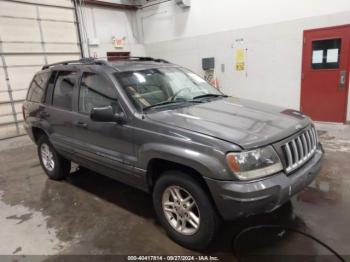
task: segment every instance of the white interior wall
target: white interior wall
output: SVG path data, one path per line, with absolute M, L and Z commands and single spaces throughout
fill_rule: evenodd
M 164 41 L 180 38 L 196 36 L 225 31 L 276 23 L 298 19 L 331 14 L 342 12 L 350 10 L 350 0 L 309 0 L 305 1 L 285 0 L 219 0 L 191 0 L 191 7 L 186 9 L 181 8 L 176 5 L 174 0 L 159 5 L 155 5 L 138 11 L 138 22 L 144 38 L 145 43 Z
M 223 91 L 227 94 L 256 100 L 297 109 L 299 109 L 302 41 L 303 30 L 308 29 L 350 23 L 350 8 L 350 0 L 335 0 L 331 2 L 324 0 L 295 1 L 289 0 L 222 0 L 218 1 L 210 0 L 192 0 L 192 6 L 188 9 L 183 9 L 179 7 L 172 1 L 146 8 L 136 12 L 92 6 L 85 7 L 85 21 L 88 38 L 97 38 L 100 42 L 98 46 L 90 46 L 91 56 L 95 51 L 97 56 L 104 57 L 107 51 L 130 51 L 135 56 L 144 55 L 162 58 L 183 65 L 202 75 L 201 62 L 202 57 L 215 56 L 217 68 L 216 73 Z M 235 49 L 239 46 L 247 49 L 246 68 L 244 72 L 234 71 L 235 59 Z M 112 36 L 126 37 L 126 43 L 124 49 L 115 49 L 112 43 Z M 221 64 L 225 64 L 225 72 L 220 72 Z M 347 116 L 350 121 L 350 105 Z
M 95 6 L 85 6 L 83 10 L 87 38 L 92 39 L 98 39 L 99 43 L 98 45 L 90 45 L 90 55 L 92 56 L 105 57 L 107 51 L 130 51 L 132 56 L 145 56 L 143 45 L 139 40 L 136 16 L 136 12 L 131 10 L 123 10 L 105 7 Z M 123 49 L 115 48 L 112 42 L 113 36 L 120 38 L 125 37 L 125 45 Z M 86 50 L 86 40 L 84 45 Z M 83 29 L 82 31 L 83 35 L 85 32 Z
M 202 57 L 216 57 L 216 72 L 222 91 L 230 95 L 251 99 L 290 108 L 299 109 L 300 103 L 300 91 L 303 30 L 345 24 L 350 24 L 350 1 L 336 0 L 331 3 L 322 0 L 314 1 L 269 1 L 236 1 L 222 0 L 219 5 L 211 0 L 193 0 L 191 8 L 186 10 L 179 8 L 172 2 L 165 3 L 151 10 L 147 9 L 138 12 L 138 23 L 145 42 L 145 49 L 146 55 L 167 59 L 173 62 L 187 67 L 202 75 L 201 62 Z M 247 49 L 246 66 L 246 71 L 235 71 L 235 51 L 238 46 Z M 350 97 L 347 118 L 350 121 Z M 225 72 L 221 72 L 221 64 L 225 64 Z

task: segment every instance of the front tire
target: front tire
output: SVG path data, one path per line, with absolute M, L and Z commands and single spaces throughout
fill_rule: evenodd
M 60 155 L 56 151 L 53 146 L 50 142 L 47 136 L 44 135 L 39 138 L 37 145 L 38 145 L 38 154 L 41 165 L 48 177 L 53 180 L 61 180 L 65 179 L 67 175 L 69 175 L 71 167 L 71 162 Z
M 218 229 L 219 219 L 207 191 L 194 179 L 189 175 L 180 171 L 166 171 L 156 182 L 153 192 L 153 200 L 155 211 L 160 222 L 165 229 L 167 233 L 174 241 L 183 246 L 191 249 L 200 250 L 207 248 L 214 238 Z

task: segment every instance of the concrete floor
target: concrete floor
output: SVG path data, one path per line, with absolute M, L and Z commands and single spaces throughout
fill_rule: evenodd
M 92 172 L 82 171 L 73 171 L 67 181 L 59 182 L 48 180 L 39 164 L 35 147 L 26 136 L 9 140 L 0 141 L 0 255 L 45 255 L 68 254 L 132 254 L 155 255 L 180 254 L 187 255 L 200 253 L 185 249 L 169 239 L 156 221 L 150 196 L 142 192 Z M 320 175 L 308 188 L 293 198 L 291 202 L 272 213 L 243 219 L 225 224 L 213 246 L 203 254 L 229 258 L 233 258 L 232 241 L 239 231 L 248 226 L 263 224 L 285 225 L 311 234 L 328 244 L 341 254 L 350 255 L 350 126 L 318 124 L 320 137 L 326 150 L 325 161 Z M 330 254 L 326 249 L 299 234 L 287 231 L 262 229 L 247 233 L 239 239 L 237 249 L 242 254 L 307 255 Z

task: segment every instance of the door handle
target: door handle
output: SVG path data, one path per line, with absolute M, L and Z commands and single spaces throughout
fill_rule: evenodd
M 340 71 L 339 88 L 339 90 L 343 90 L 345 86 L 346 78 L 346 70 L 341 70 L 343 71 Z
M 89 126 L 85 123 L 80 121 L 76 121 L 75 123 L 74 121 L 74 125 L 77 127 L 83 128 L 87 128 Z

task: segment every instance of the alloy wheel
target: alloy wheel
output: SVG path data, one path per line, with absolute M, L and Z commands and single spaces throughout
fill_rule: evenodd
M 162 206 L 164 214 L 169 224 L 179 233 L 186 235 L 191 235 L 195 234 L 198 230 L 200 225 L 200 214 L 199 209 L 196 202 L 194 198 L 188 191 L 183 188 L 179 186 L 170 186 L 164 190 L 162 198 Z
M 55 164 L 53 154 L 50 148 L 47 144 L 43 143 L 40 148 L 41 158 L 43 164 L 46 169 L 51 172 L 54 170 Z

